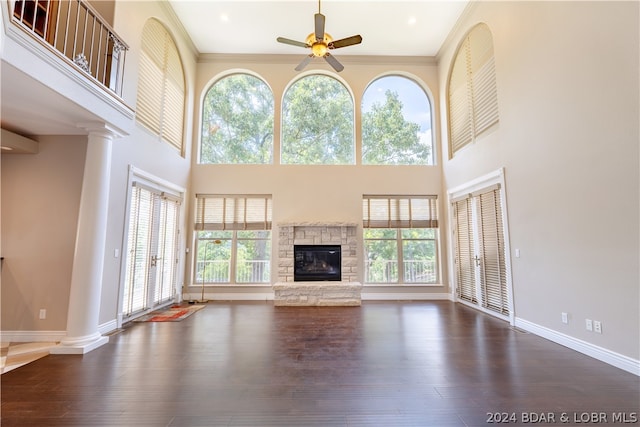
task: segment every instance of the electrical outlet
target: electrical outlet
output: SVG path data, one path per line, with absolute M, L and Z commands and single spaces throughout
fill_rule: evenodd
M 568 324 L 569 319 L 568 318 L 568 313 L 564 312 L 562 312 L 561 315 L 562 323 L 567 324 Z
M 593 324 L 593 328 L 595 332 L 601 334 L 602 332 L 602 326 L 600 321 L 594 321 Z
M 40 309 L 39 312 L 39 319 L 42 320 L 46 319 L 46 309 Z
M 593 331 L 593 321 L 590 319 L 586 319 L 586 330 L 591 331 Z

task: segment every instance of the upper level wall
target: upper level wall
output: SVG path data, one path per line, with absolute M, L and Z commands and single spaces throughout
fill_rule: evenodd
M 516 317 L 630 357 L 640 359 L 638 208 L 639 180 L 638 166 L 639 148 L 639 6 L 637 2 L 477 2 L 469 10 L 439 56 L 439 83 L 442 113 L 441 128 L 446 129 L 445 99 L 450 69 L 457 47 L 465 33 L 479 22 L 485 22 L 493 33 L 500 122 L 495 129 L 459 151 L 451 160 L 443 160 L 445 186 L 451 189 L 501 167 L 505 169 L 511 248 L 520 250 L 521 258 L 512 257 Z M 598 335 L 585 330 L 585 318 L 601 320 L 604 332 Z M 447 159 L 447 133 L 443 132 L 443 159 Z M 568 325 L 561 322 L 561 312 L 568 312 L 571 320 Z

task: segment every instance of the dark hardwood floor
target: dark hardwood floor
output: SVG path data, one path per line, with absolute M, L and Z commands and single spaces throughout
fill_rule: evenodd
M 1 376 L 1 426 L 435 426 L 485 426 L 510 421 L 509 425 L 584 425 L 595 414 L 600 425 L 627 425 L 640 415 L 640 378 L 529 333 L 514 330 L 506 323 L 463 306 L 440 302 L 365 302 L 362 307 L 318 308 L 273 307 L 272 303 L 211 303 L 184 321 L 168 323 L 135 323 L 110 338 L 110 343 L 84 356 L 48 356 Z

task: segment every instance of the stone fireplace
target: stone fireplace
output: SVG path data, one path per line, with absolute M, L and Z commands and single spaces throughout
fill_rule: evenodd
M 274 304 L 278 306 L 318 306 L 343 305 L 358 306 L 361 302 L 360 294 L 362 285 L 357 281 L 358 273 L 357 250 L 357 224 L 353 223 L 290 223 L 278 224 L 278 281 L 273 285 L 274 293 Z M 341 281 L 314 281 L 310 282 L 294 281 L 294 245 L 341 245 Z

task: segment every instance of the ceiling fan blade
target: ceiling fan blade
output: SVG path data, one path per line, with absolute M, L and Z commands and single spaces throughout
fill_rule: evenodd
M 313 57 L 313 54 L 311 54 L 306 57 L 303 60 L 295 69 L 297 71 L 302 71 L 309 63 Z
M 325 20 L 325 16 L 320 13 L 316 13 L 314 16 L 315 22 L 315 37 L 317 41 L 322 41 L 324 38 Z
M 306 43 L 297 41 L 286 38 L 280 37 L 278 37 L 277 40 L 278 42 L 290 45 L 306 48 L 311 47 Z
M 327 46 L 329 49 L 333 49 L 340 48 L 353 45 L 358 44 L 362 42 L 362 37 L 359 35 L 355 35 L 353 36 L 334 41 L 330 42 Z
M 344 66 L 332 55 L 328 53 L 326 53 L 324 57 L 327 62 L 333 67 L 336 72 L 341 72 L 344 68 Z

